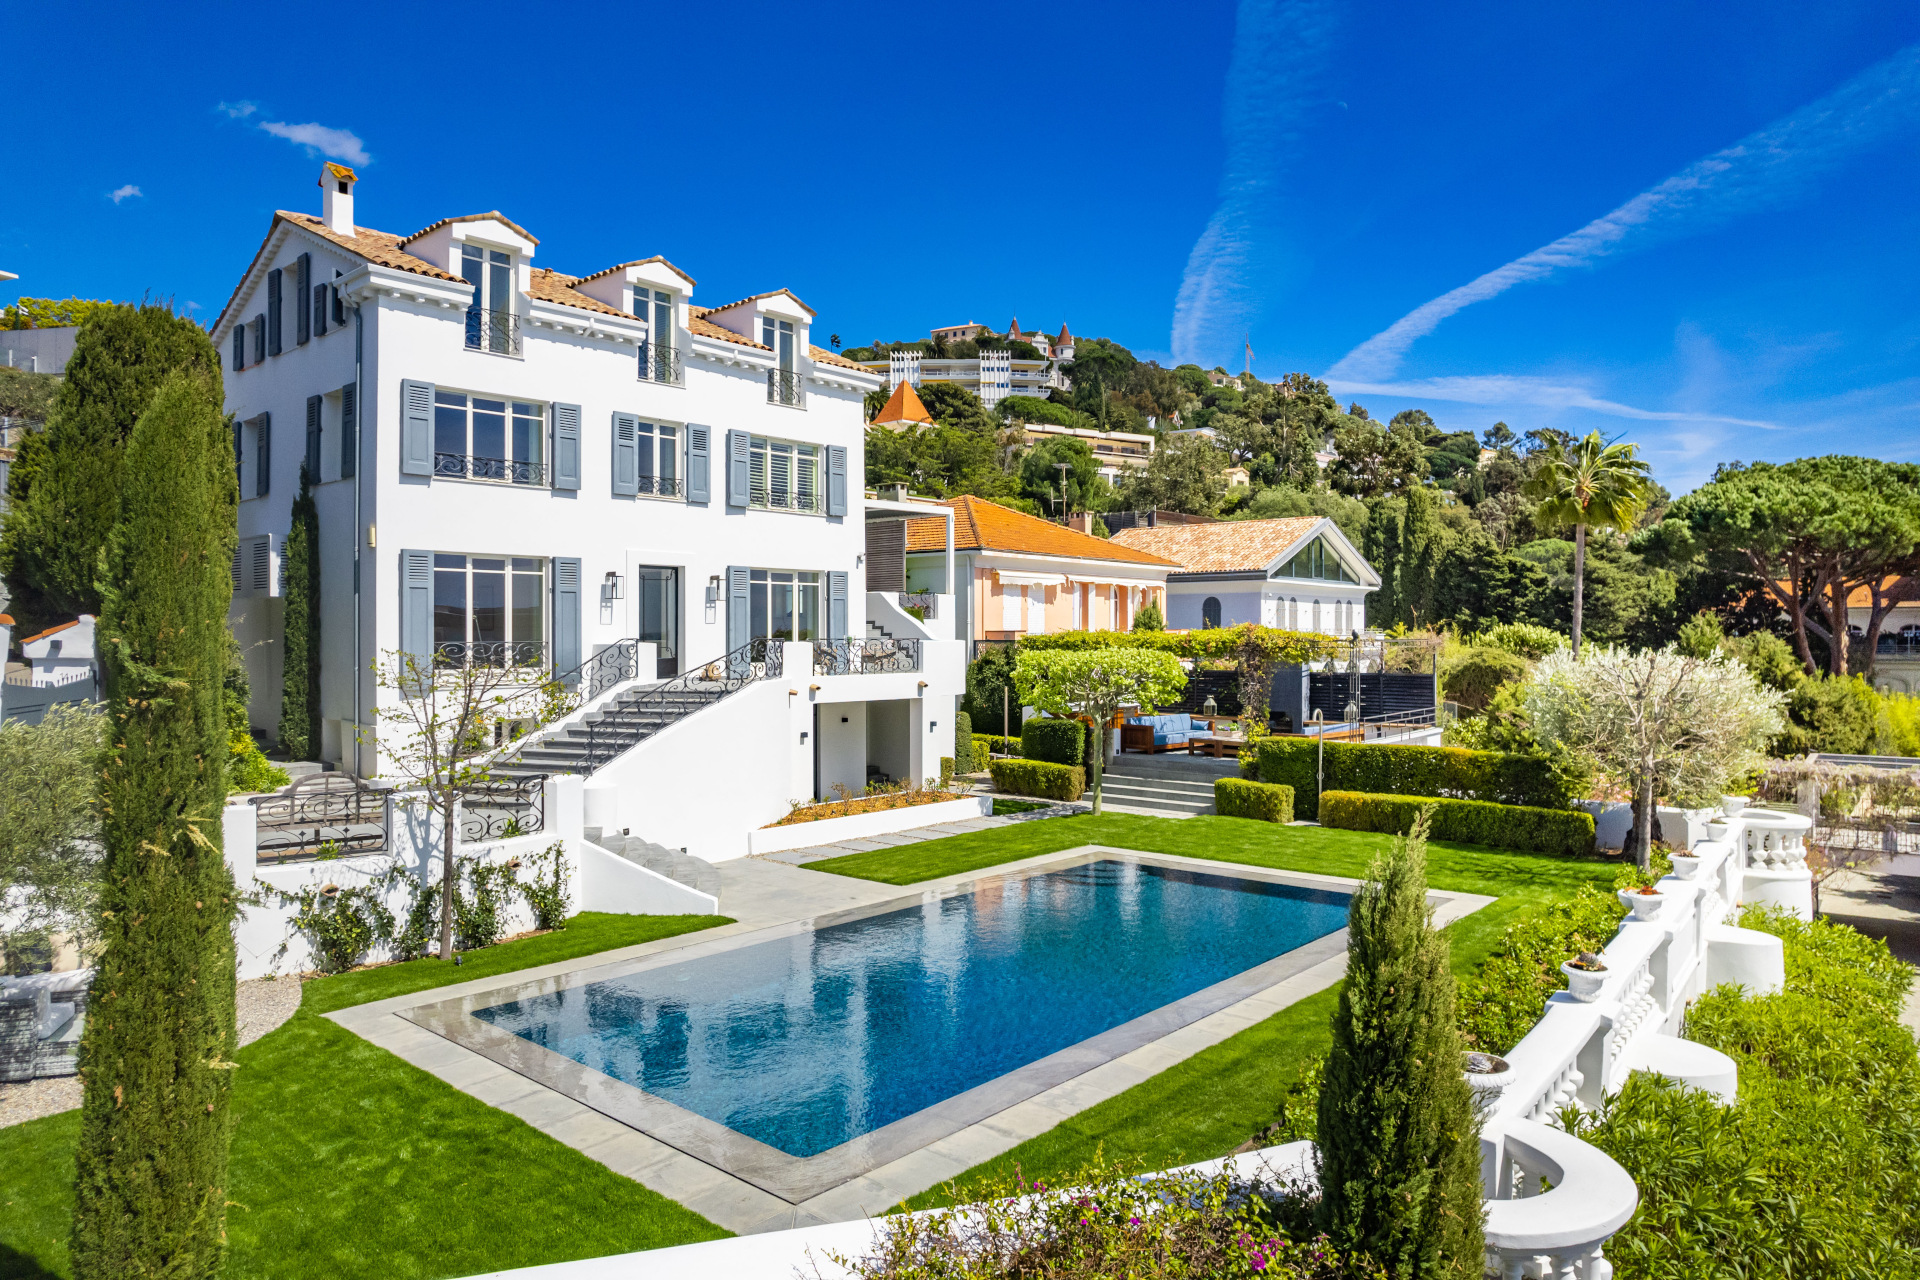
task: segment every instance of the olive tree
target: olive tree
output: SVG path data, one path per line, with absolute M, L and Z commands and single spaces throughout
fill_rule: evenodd
M 1136 647 L 1113 647 L 1074 651 L 1068 650 L 1020 651 L 1014 673 L 1017 693 L 1022 703 L 1061 717 L 1087 716 L 1093 721 L 1095 742 L 1091 783 L 1095 814 L 1101 813 L 1101 778 L 1105 752 L 1101 728 L 1124 707 L 1135 706 L 1150 714 L 1160 705 L 1177 699 L 1186 687 L 1186 676 L 1178 659 L 1169 653 Z
M 1537 738 L 1545 745 L 1559 745 L 1631 790 L 1634 822 L 1629 848 L 1643 868 L 1650 865 L 1653 809 L 1663 795 L 1683 804 L 1707 803 L 1737 778 L 1765 764 L 1767 743 L 1784 729 L 1784 695 L 1760 685 L 1742 664 L 1722 653 L 1696 658 L 1671 645 L 1655 651 L 1591 646 L 1577 656 L 1561 649 L 1542 660 L 1524 688 L 1524 701 Z
M 92 934 L 99 877 L 99 757 L 105 742 L 105 719 L 90 708 L 75 704 L 56 704 L 37 726 L 18 720 L 0 724 L 0 930 L 16 935 L 34 935 L 50 931 L 69 933 L 84 943 Z

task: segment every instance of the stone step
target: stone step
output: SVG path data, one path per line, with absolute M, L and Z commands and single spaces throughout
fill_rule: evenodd
M 640 837 L 605 831 L 599 828 L 586 828 L 583 833 L 588 840 L 627 860 L 689 887 L 718 898 L 721 890 L 721 872 L 714 864 L 680 851 L 655 844 Z
M 1118 784 L 1182 794 L 1190 794 L 1211 799 L 1214 793 L 1214 780 L 1200 781 L 1107 771 L 1102 776 L 1104 780 Z

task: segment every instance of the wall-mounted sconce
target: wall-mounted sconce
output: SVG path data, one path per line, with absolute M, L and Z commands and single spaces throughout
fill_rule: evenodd
M 799 740 L 801 744 L 805 745 L 808 739 L 808 733 L 805 731 L 801 731 Z
M 624 599 L 624 590 L 625 584 L 624 577 L 616 571 L 609 570 L 605 575 L 601 587 L 601 598 L 603 603 Z
M 717 607 L 721 592 L 721 578 L 718 574 L 710 576 L 706 590 L 705 604 L 709 608 Z

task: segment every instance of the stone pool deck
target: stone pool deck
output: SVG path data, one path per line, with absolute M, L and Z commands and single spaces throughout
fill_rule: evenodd
M 763 855 L 765 859 L 796 865 L 857 853 L 904 846 L 926 841 L 993 829 L 1024 822 L 1091 812 L 1091 804 L 1076 802 L 1062 802 L 1022 813 L 971 818 L 898 832 L 855 839 Z
M 514 1115 L 569 1146 L 739 1234 L 858 1219 L 886 1212 L 906 1198 L 947 1181 L 1338 981 L 1345 971 L 1345 931 L 1338 931 L 1273 962 L 1280 979 L 999 1110 L 823 1190 L 789 1200 L 681 1149 L 701 1149 L 699 1141 L 671 1145 L 415 1022 L 430 1007 L 550 979 L 572 982 L 591 970 L 707 954 L 742 944 L 748 935 L 787 931 L 814 918 L 870 908 L 916 894 L 953 892 L 978 881 L 1035 871 L 1100 854 L 1130 856 L 1127 850 L 1085 846 L 967 874 L 902 887 L 815 873 L 768 857 L 722 862 L 721 910 L 737 922 L 711 930 L 359 1006 L 327 1015 L 355 1033 L 488 1104 Z M 1493 900 L 1479 895 L 1435 893 L 1436 921 L 1444 926 Z M 1203 860 L 1141 854 L 1156 863 L 1229 874 L 1254 870 Z M 1333 877 L 1287 874 L 1286 881 L 1343 891 L 1357 882 Z

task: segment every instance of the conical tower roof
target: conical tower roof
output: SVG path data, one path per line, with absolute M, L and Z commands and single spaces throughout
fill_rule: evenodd
M 873 421 L 872 425 L 904 429 L 922 425 L 933 425 L 933 420 L 912 386 L 908 381 L 902 379 Z

